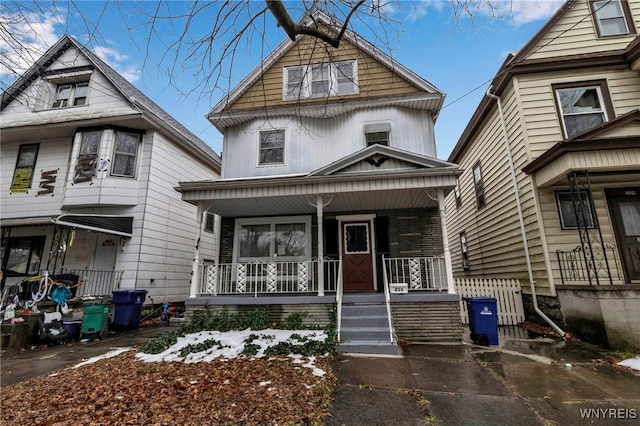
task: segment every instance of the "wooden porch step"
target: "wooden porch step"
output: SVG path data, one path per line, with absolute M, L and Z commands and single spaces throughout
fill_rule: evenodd
M 341 342 L 338 346 L 338 351 L 352 353 L 398 355 L 398 347 L 396 343 L 391 341 L 388 316 L 383 294 L 368 294 L 364 295 L 347 295 L 343 298 L 341 332 Z
M 349 342 L 344 342 L 339 344 L 337 348 L 338 352 L 349 353 L 372 354 L 391 355 L 399 355 L 400 353 L 399 348 L 396 343 L 375 341 L 351 341 Z

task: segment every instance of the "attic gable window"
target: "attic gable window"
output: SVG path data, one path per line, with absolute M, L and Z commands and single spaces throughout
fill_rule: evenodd
M 337 62 L 285 67 L 283 71 L 283 100 L 292 100 L 328 96 L 332 96 L 352 94 L 358 93 L 357 72 L 357 60 L 349 60 Z
M 619 0 L 604 0 L 600 1 L 592 1 L 591 5 L 596 26 L 599 37 L 604 37 L 630 34 L 635 32 L 633 22 L 630 18 L 631 14 L 629 9 L 628 2 Z
M 613 115 L 611 103 L 605 81 L 598 81 L 596 82 L 588 82 L 583 85 L 574 84 L 564 85 L 555 85 L 554 88 L 558 110 L 564 134 L 567 139 L 591 129 L 609 120 Z
M 390 144 L 390 134 L 391 128 L 390 123 L 386 122 L 379 123 L 375 123 L 365 124 L 364 129 L 366 144 L 367 147 L 376 144 L 380 145 L 389 146 Z
M 62 108 L 72 106 L 81 106 L 86 105 L 89 83 L 88 81 L 68 84 L 61 84 L 57 86 L 55 97 L 52 108 Z

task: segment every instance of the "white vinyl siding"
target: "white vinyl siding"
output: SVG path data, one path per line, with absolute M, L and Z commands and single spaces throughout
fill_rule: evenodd
M 224 178 L 255 176 L 266 176 L 308 173 L 364 148 L 365 144 L 365 126 L 373 122 L 385 122 L 392 131 L 392 147 L 431 157 L 436 157 L 433 119 L 429 113 L 397 107 L 384 108 L 372 108 L 343 114 L 331 119 L 281 118 L 272 116 L 267 124 L 262 120 L 256 120 L 227 130 L 225 135 L 224 164 Z M 259 163 L 259 133 L 273 128 L 284 129 L 286 150 L 284 164 L 273 164 L 266 167 L 256 167 Z

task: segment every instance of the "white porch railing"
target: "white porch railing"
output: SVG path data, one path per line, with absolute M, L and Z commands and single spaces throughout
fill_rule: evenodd
M 385 285 L 406 284 L 409 292 L 414 291 L 426 290 L 447 291 L 447 278 L 445 260 L 444 256 L 436 256 L 434 257 L 391 258 L 383 258 L 385 275 Z
M 319 289 L 318 274 L 318 269 L 321 264 L 324 269 L 324 281 L 323 290 L 327 292 L 333 292 L 337 290 L 340 273 L 340 261 L 331 259 L 313 260 L 294 262 L 268 262 L 234 263 L 217 264 L 212 262 L 205 262 L 200 265 L 200 287 L 197 293 L 202 296 L 207 295 L 254 295 L 254 296 L 286 293 L 295 294 L 304 293 L 309 294 L 318 293 Z

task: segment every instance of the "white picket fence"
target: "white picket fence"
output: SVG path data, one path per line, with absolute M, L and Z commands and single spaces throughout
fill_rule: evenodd
M 516 325 L 525 320 L 520 282 L 516 279 L 498 279 L 471 278 L 467 279 L 455 279 L 455 285 L 456 291 L 461 297 L 460 303 L 461 321 L 465 324 L 469 323 L 468 317 L 467 302 L 462 298 L 469 297 L 491 297 L 497 299 L 498 321 L 498 325 Z

